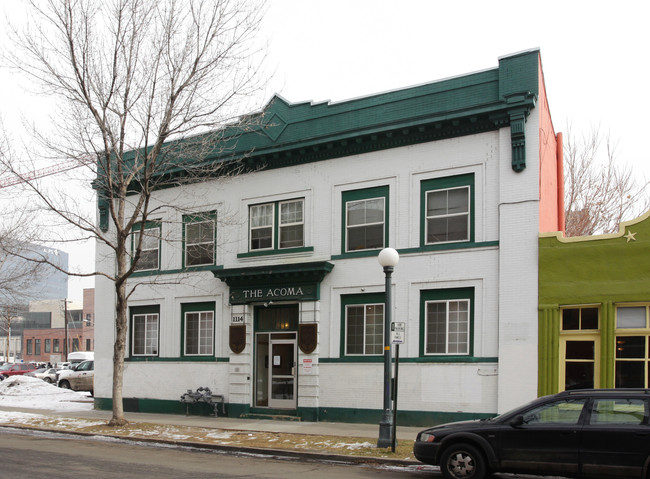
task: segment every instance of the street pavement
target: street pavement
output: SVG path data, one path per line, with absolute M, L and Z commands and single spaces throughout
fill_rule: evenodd
M 129 422 L 188 427 L 207 428 L 226 431 L 269 432 L 302 435 L 337 436 L 361 438 L 378 438 L 379 424 L 368 424 L 294 421 L 284 420 L 254 419 L 147 413 L 126 412 L 125 417 Z M 277 456 L 285 454 L 294 457 L 302 455 L 313 460 L 342 460 L 346 462 L 384 462 L 388 464 L 421 464 L 414 460 L 398 460 L 398 459 L 345 456 L 320 451 L 316 454 L 312 451 L 282 451 L 275 449 L 268 450 L 268 454 Z M 113 412 L 104 410 L 66 411 L 56 411 L 2 406 L 0 410 L 27 413 L 59 418 L 66 418 L 110 421 Z M 398 425 L 396 431 L 397 441 L 404 440 L 413 441 L 422 427 L 407 427 Z M 254 448 L 256 454 L 265 453 L 261 448 Z M 246 451 L 246 447 L 238 447 L 237 451 Z M 147 441 L 156 442 L 155 438 Z M 203 444 L 199 447 L 210 447 Z M 160 443 L 167 442 L 161 439 Z

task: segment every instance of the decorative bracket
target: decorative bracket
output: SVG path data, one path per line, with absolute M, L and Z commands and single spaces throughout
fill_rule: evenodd
M 508 109 L 508 114 L 510 122 L 511 132 L 512 160 L 512 169 L 516 172 L 522 172 L 526 167 L 526 159 L 525 148 L 526 144 L 525 137 L 525 123 L 531 109 L 535 106 L 536 100 L 536 95 L 529 91 L 507 95 L 505 98 Z
M 109 204 L 107 199 L 100 197 L 97 202 L 98 203 L 99 217 L 99 224 L 101 231 L 106 232 L 109 228 Z
M 516 172 L 521 172 L 526 168 L 525 139 L 525 126 L 527 113 L 521 109 L 515 112 L 509 111 L 510 119 L 512 154 L 512 169 Z

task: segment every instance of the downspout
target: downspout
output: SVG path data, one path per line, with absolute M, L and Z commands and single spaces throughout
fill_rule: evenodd
M 560 131 L 556 136 L 556 144 L 557 152 L 556 150 L 557 166 L 557 199 L 558 219 L 558 223 L 557 227 L 564 235 L 565 231 L 565 218 L 564 195 L 564 181 L 563 158 L 563 135 Z

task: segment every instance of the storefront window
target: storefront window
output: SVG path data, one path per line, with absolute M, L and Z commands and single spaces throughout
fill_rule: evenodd
M 648 306 L 626 306 L 616 308 L 616 325 L 617 329 L 615 363 L 615 388 L 649 388 L 650 364 L 650 330 L 648 326 Z

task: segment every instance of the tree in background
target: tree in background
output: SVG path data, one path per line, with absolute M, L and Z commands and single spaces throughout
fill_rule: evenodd
M 146 244 L 151 233 L 143 227 L 163 206 L 152 201 L 152 191 L 181 182 L 236 173 L 238 168 L 209 161 L 221 152 L 224 126 L 236 122 L 239 132 L 249 127 L 237 114 L 253 110 L 246 104 L 263 85 L 260 69 L 264 51 L 255 39 L 264 12 L 260 1 L 250 0 L 63 0 L 29 0 L 29 28 L 11 30 L 16 50 L 4 52 L 4 61 L 42 87 L 41 92 L 60 101 L 52 132 L 37 135 L 41 155 L 62 164 L 73 164 L 75 174 L 85 168 L 99 199 L 99 224 L 96 220 L 97 211 L 85 212 L 78 192 L 63 184 L 63 189 L 21 174 L 21 165 L 9 162 L 2 164 L 6 171 L 21 178 L 20 186 L 27 189 L 49 213 L 48 223 L 59 228 L 72 227 L 74 238 L 62 237 L 58 241 L 93 239 L 111 249 L 114 268 L 92 273 L 109 279 L 115 286 L 115 339 L 113 348 L 112 425 L 125 424 L 122 389 L 127 326 L 127 303 L 137 284 L 127 282 L 142 261 L 147 261 Z M 176 173 L 173 177 L 167 174 L 172 168 Z
M 590 131 L 580 136 L 575 135 L 569 127 L 564 147 L 565 235 L 569 237 L 618 232 L 620 221 L 632 219 L 648 210 L 650 206 L 648 195 L 648 182 L 635 177 L 630 167 L 619 162 L 617 156 L 617 143 L 612 140 L 608 134 L 604 139 L 598 128 L 592 127 Z

